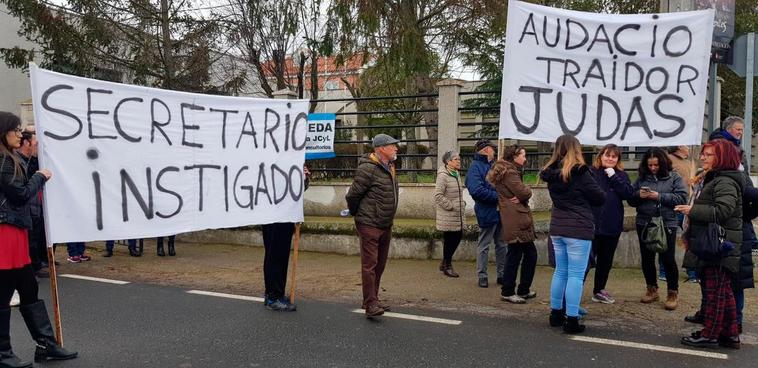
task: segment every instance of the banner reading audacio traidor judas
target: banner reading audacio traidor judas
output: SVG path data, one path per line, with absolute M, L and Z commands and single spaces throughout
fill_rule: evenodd
M 573 134 L 586 145 L 602 145 L 613 143 L 623 146 L 663 146 L 700 144 L 702 131 L 714 13 L 712 9 L 699 11 L 656 14 L 621 15 L 586 13 L 540 6 L 509 0 L 500 120 L 499 138 L 508 138 L 552 142 L 561 134 Z
M 71 76 L 40 69 L 32 64 L 31 73 L 34 110 L 41 153 L 41 165 L 54 173 L 43 190 L 48 238 L 50 243 L 154 237 L 212 228 L 221 228 L 277 222 L 299 222 L 303 220 L 303 170 L 309 101 L 230 97 L 187 93 L 113 83 Z

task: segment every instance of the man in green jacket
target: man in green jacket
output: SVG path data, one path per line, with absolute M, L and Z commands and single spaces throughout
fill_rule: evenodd
M 363 306 L 367 318 L 378 316 L 389 310 L 389 306 L 379 302 L 378 293 L 380 286 L 380 281 L 387 261 L 391 237 L 391 230 L 398 203 L 398 187 L 394 162 L 397 157 L 397 145 L 399 141 L 386 134 L 378 134 L 373 139 L 374 152 L 361 157 L 356 171 L 354 180 L 346 196 L 349 211 L 354 217 L 356 228 L 360 238 L 362 271 Z

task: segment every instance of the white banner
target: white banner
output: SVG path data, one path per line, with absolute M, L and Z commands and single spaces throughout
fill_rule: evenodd
M 221 228 L 277 222 L 299 222 L 303 220 L 303 176 L 308 104 L 308 100 L 275 100 L 194 94 L 91 80 L 43 70 L 31 65 L 31 76 L 35 119 L 40 147 L 41 165 L 53 171 L 53 178 L 45 185 L 44 196 L 48 241 L 53 243 L 154 237 L 213 228 Z
M 664 146 L 701 144 L 701 140 L 714 14 L 713 10 L 656 14 L 618 15 L 587 13 L 552 8 L 511 0 L 509 4 L 500 117 L 499 138 L 506 138 L 553 142 L 562 134 L 573 134 L 585 145 L 602 145 L 613 143 L 623 146 Z

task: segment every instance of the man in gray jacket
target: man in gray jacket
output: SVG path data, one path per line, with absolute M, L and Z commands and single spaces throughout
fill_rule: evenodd
M 386 134 L 379 134 L 373 138 L 374 152 L 361 157 L 356 171 L 354 180 L 346 196 L 349 211 L 354 217 L 356 228 L 360 238 L 362 271 L 363 306 L 367 318 L 378 316 L 389 310 L 389 306 L 380 302 L 378 298 L 381 277 L 387 261 L 391 237 L 391 230 L 398 203 L 398 186 L 394 162 L 397 157 L 397 145 L 399 141 Z

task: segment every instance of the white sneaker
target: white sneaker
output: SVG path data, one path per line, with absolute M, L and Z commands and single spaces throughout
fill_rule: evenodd
M 13 295 L 10 301 L 10 307 L 14 307 L 19 306 L 20 302 L 20 297 L 17 291 L 14 291 Z
M 509 296 L 501 296 L 501 300 L 516 304 L 522 304 L 527 303 L 525 299 L 517 295 L 513 295 Z

